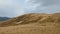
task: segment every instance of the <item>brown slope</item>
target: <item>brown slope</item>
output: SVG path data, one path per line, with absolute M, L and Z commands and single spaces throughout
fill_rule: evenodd
M 25 14 L 27 15 L 23 15 L 12 19 L 5 22 L 3 22 L 1 26 L 2 26 L 15 25 L 17 26 L 2 27 L 0 27 L 0 34 L 60 34 L 60 15 L 58 14 Z M 19 25 L 18 25 L 16 24 L 21 24 Z M 20 25 L 22 24 L 24 25 Z
M 23 24 L 36 23 L 41 23 L 39 24 L 44 23 L 59 23 L 60 25 L 60 14 L 36 14 L 32 13 L 34 14 L 27 14 L 14 18 L 4 22 L 0 23 L 0 26 L 4 26 L 15 25 Z

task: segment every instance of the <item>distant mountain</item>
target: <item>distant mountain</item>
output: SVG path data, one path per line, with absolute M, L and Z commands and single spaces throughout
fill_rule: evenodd
M 9 17 L 0 17 L 0 21 L 4 21 L 10 19 Z

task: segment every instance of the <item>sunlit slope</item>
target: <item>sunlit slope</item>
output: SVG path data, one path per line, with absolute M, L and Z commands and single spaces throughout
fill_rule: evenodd
M 20 16 L 17 17 L 9 20 L 1 23 L 0 26 L 4 26 L 15 25 L 23 24 L 36 23 L 40 23 L 38 24 L 45 23 L 51 23 L 49 22 L 54 23 L 60 23 L 60 14 L 37 14 L 33 13 L 35 14 L 27 14 Z
M 60 34 L 60 14 L 24 14 L 26 15 L 19 16 L 11 19 L 7 21 L 3 22 L 0 23 L 0 34 Z M 2 28 L 2 26 L 3 26 L 3 27 Z

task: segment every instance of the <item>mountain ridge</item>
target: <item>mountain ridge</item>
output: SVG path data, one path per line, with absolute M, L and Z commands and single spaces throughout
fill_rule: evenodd
M 0 21 L 5 21 L 11 18 L 7 17 L 0 17 Z
M 8 20 L 1 23 L 0 24 L 0 34 L 60 34 L 60 14 L 24 14 L 24 15 L 13 18 Z
M 11 25 L 16 25 L 23 24 L 36 23 L 43 23 L 47 22 L 58 23 L 60 22 L 60 13 L 59 15 L 57 14 L 39 14 L 34 13 L 30 14 L 27 14 L 13 18 L 11 19 L 1 23 L 1 27 L 3 24 L 3 26 L 8 25 L 6 26 Z

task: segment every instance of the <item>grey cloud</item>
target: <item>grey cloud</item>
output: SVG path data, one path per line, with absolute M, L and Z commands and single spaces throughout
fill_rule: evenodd
M 34 4 L 38 4 L 42 3 L 42 6 L 54 5 L 55 4 L 60 4 L 60 0 L 30 0 L 30 2 Z
M 31 0 L 27 3 L 31 2 L 29 3 L 34 4 L 39 4 L 35 9 L 36 10 L 32 10 L 31 9 L 32 9 L 34 8 L 29 9 L 31 10 L 31 11 L 29 12 L 32 12 L 36 13 L 34 12 L 39 13 L 51 13 L 60 12 L 60 0 Z M 27 7 L 27 9 L 28 9 L 28 8 Z M 28 11 L 27 10 L 27 12 L 28 12 Z

